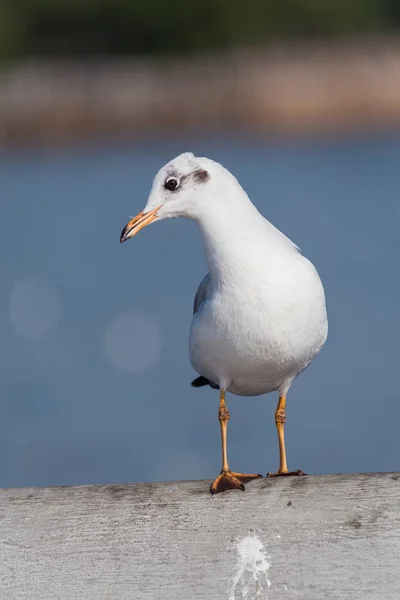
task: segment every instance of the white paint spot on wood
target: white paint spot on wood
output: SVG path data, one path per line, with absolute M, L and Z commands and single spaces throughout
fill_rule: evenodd
M 263 544 L 259 538 L 255 536 L 248 536 L 237 542 L 237 549 L 238 555 L 235 572 L 228 594 L 228 600 L 252 600 L 256 599 L 263 600 L 268 600 L 267 590 L 272 585 L 268 577 L 268 571 L 271 566 L 267 559 L 268 557 Z

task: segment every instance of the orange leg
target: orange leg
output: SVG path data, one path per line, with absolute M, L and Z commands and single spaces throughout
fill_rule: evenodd
M 279 445 L 280 465 L 278 471 L 274 473 L 268 473 L 268 477 L 302 475 L 306 474 L 301 470 L 289 472 L 287 465 L 285 444 L 284 435 L 284 425 L 286 421 L 286 396 L 280 396 L 275 414 L 275 420 L 278 436 Z
M 244 484 L 254 479 L 262 477 L 260 474 L 244 474 L 230 471 L 227 455 L 227 425 L 230 418 L 230 415 L 225 403 L 225 391 L 221 389 L 220 394 L 219 417 L 221 432 L 222 458 L 222 468 L 220 474 L 212 484 L 210 490 L 212 494 L 225 491 L 229 489 L 241 489 L 243 492 L 245 488 Z

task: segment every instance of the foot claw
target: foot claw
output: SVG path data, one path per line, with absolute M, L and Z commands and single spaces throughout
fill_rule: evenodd
M 245 492 L 245 486 L 244 484 L 249 482 L 254 479 L 262 477 L 262 475 L 256 474 L 246 474 L 238 473 L 230 471 L 222 471 L 212 484 L 210 488 L 211 494 L 215 494 L 221 492 L 231 489 L 239 489 Z
M 282 472 L 278 471 L 274 473 L 269 472 L 267 475 L 268 478 L 284 476 L 305 476 L 309 475 L 302 470 L 300 468 L 299 470 L 290 472 Z

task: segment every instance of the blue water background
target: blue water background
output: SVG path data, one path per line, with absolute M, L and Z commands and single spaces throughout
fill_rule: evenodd
M 190 382 L 195 375 L 189 363 L 187 347 L 193 296 L 207 269 L 195 224 L 185 220 L 171 220 L 153 225 L 122 246 L 118 242 L 123 225 L 144 206 L 154 174 L 166 161 L 187 150 L 219 160 L 236 175 L 262 213 L 297 243 L 318 268 L 327 294 L 330 328 L 329 341 L 313 365 L 296 380 L 288 397 L 286 432 L 289 467 L 315 473 L 400 470 L 399 316 L 400 300 L 400 136 L 377 134 L 350 138 L 284 142 L 264 142 L 234 137 L 108 145 L 56 151 L 28 152 L 0 158 L 0 487 L 182 479 L 214 478 L 220 468 L 218 393 L 209 389 L 191 389 Z M 242 398 L 229 395 L 229 456 L 233 470 L 265 473 L 278 467 L 278 451 L 274 421 L 276 398 L 273 394 L 264 397 Z

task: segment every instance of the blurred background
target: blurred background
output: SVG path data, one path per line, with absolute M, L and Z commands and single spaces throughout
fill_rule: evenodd
M 207 269 L 194 223 L 176 220 L 155 224 L 122 247 L 118 237 L 129 216 L 143 209 L 155 172 L 183 150 L 220 161 L 236 175 L 262 213 L 297 243 L 318 268 L 326 288 L 331 335 L 319 358 L 293 385 L 288 400 L 287 440 L 289 467 L 315 473 L 400 470 L 400 406 L 397 389 L 400 287 L 398 273 L 400 209 L 399 201 L 400 125 L 400 4 L 394 0 L 309 0 L 265 1 L 203 0 L 191 3 L 175 0 L 62 0 L 2 1 L 0 5 L 0 304 L 0 486 L 53 485 L 215 477 L 221 467 L 217 391 L 192 388 L 187 344 L 193 296 Z M 278 449 L 274 421 L 276 397 L 240 398 L 229 395 L 230 422 L 229 431 L 230 463 L 235 470 L 265 473 L 278 467 Z

